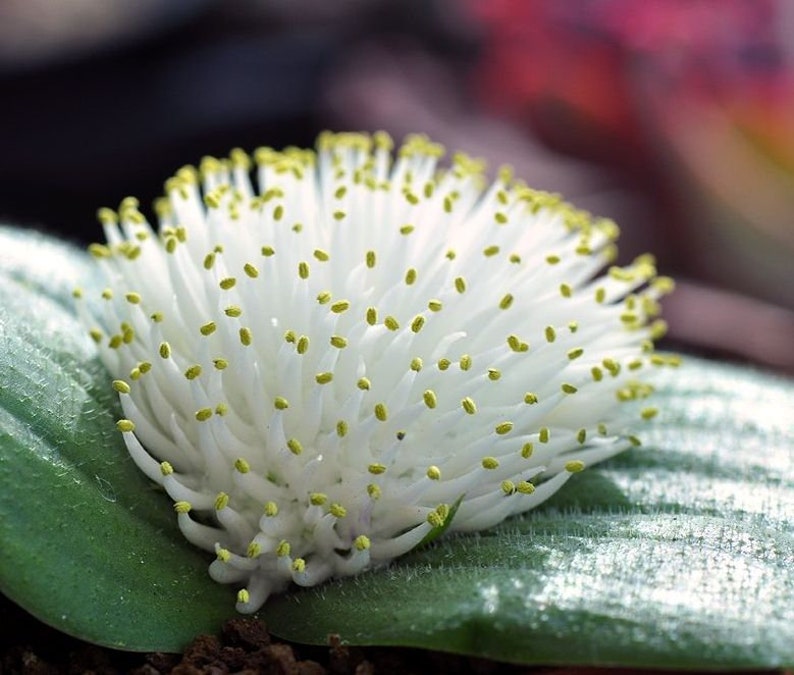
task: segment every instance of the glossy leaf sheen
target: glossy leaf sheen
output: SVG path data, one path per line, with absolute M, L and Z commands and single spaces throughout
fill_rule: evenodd
M 234 593 L 208 579 L 206 555 L 184 544 L 166 495 L 157 493 L 131 462 L 114 424 L 120 415 L 108 375 L 96 358 L 95 347 L 72 311 L 72 289 L 91 282 L 93 265 L 84 253 L 51 239 L 0 228 L 0 485 L 0 590 L 41 620 L 65 632 L 99 644 L 135 650 L 178 650 L 200 632 L 213 632 L 230 613 Z
M 295 641 L 326 643 L 328 633 L 338 633 L 347 643 L 414 646 L 530 663 L 607 664 L 696 668 L 769 667 L 794 664 L 794 544 L 791 527 L 794 504 L 794 386 L 754 372 L 689 359 L 680 370 L 661 373 L 655 402 L 664 413 L 643 431 L 644 446 L 574 477 L 547 506 L 476 536 L 445 537 L 388 567 L 352 579 L 271 599 L 261 613 L 274 633 Z M 179 650 L 197 633 L 214 631 L 233 613 L 233 590 L 213 583 L 205 571 L 210 557 L 186 544 L 178 532 L 168 498 L 151 487 L 130 462 L 113 424 L 119 413 L 105 373 L 71 308 L 71 288 L 92 283 L 92 265 L 83 254 L 50 239 L 0 229 L 0 572 L 1 590 L 38 617 L 69 633 L 103 644 L 138 650 Z

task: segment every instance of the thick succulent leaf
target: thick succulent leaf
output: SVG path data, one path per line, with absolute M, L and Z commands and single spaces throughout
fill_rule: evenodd
M 644 432 L 645 445 L 572 478 L 560 494 L 541 509 L 477 536 L 443 537 L 383 570 L 270 600 L 262 613 L 274 633 L 296 641 L 325 643 L 330 632 L 353 644 L 417 646 L 530 663 L 574 663 L 703 668 L 769 667 L 794 664 L 794 541 L 794 386 L 766 375 L 689 359 L 681 369 L 661 374 L 656 404 L 664 411 Z M 0 532 L 0 588 L 43 621 L 90 641 L 137 650 L 178 650 L 197 633 L 216 630 L 233 612 L 233 590 L 215 584 L 206 576 L 207 556 L 186 544 L 178 533 L 168 497 L 152 488 L 129 461 L 113 424 L 119 413 L 92 344 L 72 314 L 71 288 L 94 283 L 91 263 L 82 253 L 46 238 L 0 229 Z
M 160 649 L 177 651 L 201 631 L 214 631 L 231 612 L 234 592 L 208 580 L 206 555 L 184 544 L 165 494 L 158 494 L 130 461 L 113 423 L 120 416 L 107 373 L 96 358 L 96 349 L 72 311 L 72 288 L 92 282 L 94 266 L 84 253 L 54 240 L 0 227 L 0 485 L 0 590 L 40 619 L 74 636 L 114 647 L 147 650 Z
M 443 539 L 429 549 L 404 557 L 399 563 L 353 580 L 290 594 L 269 602 L 262 613 L 274 632 L 293 641 L 323 643 L 329 632 L 352 644 L 416 646 L 528 663 L 609 664 L 672 668 L 756 668 L 794 665 L 794 386 L 754 372 L 689 359 L 685 366 L 660 377 L 656 403 L 665 412 L 643 432 L 644 446 L 576 476 L 546 506 L 479 535 Z

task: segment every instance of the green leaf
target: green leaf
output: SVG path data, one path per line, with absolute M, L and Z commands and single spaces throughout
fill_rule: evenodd
M 641 434 L 646 445 L 573 477 L 561 492 L 541 509 L 475 536 L 441 538 L 382 570 L 272 599 L 261 613 L 274 633 L 297 642 L 325 643 L 330 632 L 351 644 L 416 646 L 519 662 L 702 668 L 760 668 L 794 664 L 794 545 L 791 524 L 794 507 L 794 385 L 747 370 L 687 359 L 682 369 L 661 372 L 655 404 L 663 411 Z M 180 650 L 196 633 L 216 631 L 233 613 L 234 590 L 211 582 L 205 571 L 211 557 L 189 546 L 179 533 L 168 497 L 151 486 L 130 461 L 113 423 L 121 415 L 92 343 L 71 309 L 71 288 L 99 284 L 88 256 L 54 240 L 0 228 L 0 531 L 0 589 L 41 619 L 71 634 L 106 645 L 139 650 Z
M 546 506 L 477 536 L 447 537 L 425 551 L 411 554 L 390 567 L 349 580 L 291 594 L 269 601 L 262 613 L 273 633 L 296 642 L 325 643 L 328 633 L 338 633 L 343 641 L 356 645 L 400 645 L 455 652 L 533 664 L 576 664 L 702 668 L 771 668 L 794 664 L 794 386 L 751 371 L 687 359 L 683 368 L 663 374 L 655 401 L 664 413 L 642 433 L 645 445 L 576 476 Z
M 234 592 L 209 580 L 206 555 L 184 543 L 166 495 L 157 493 L 131 462 L 114 424 L 120 415 L 107 373 L 97 359 L 95 347 L 74 314 L 71 295 L 74 287 L 95 281 L 95 268 L 88 256 L 70 246 L 39 236 L 0 227 L 0 497 L 0 590 L 41 620 L 65 632 L 103 645 L 138 650 L 180 650 L 199 632 L 214 632 L 233 612 Z

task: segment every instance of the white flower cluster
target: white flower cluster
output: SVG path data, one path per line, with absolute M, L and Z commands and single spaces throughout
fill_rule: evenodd
M 193 544 L 216 553 L 209 572 L 216 581 L 239 585 L 237 609 L 250 613 L 291 582 L 307 586 L 389 562 L 443 531 L 477 531 L 538 506 L 581 469 L 639 443 L 630 430 L 637 419 L 654 417 L 655 408 L 620 404 L 647 396 L 653 388 L 639 378 L 646 369 L 675 362 L 653 351 L 653 340 L 663 332 L 657 299 L 672 286 L 647 256 L 597 276 L 616 254 L 617 227 L 513 180 L 506 169 L 489 185 L 481 163 L 459 154 L 441 169 L 442 148 L 422 136 L 409 137 L 394 155 L 388 135 L 326 134 L 319 137 L 317 151 L 257 149 L 252 158 L 237 149 L 225 160 L 205 158 L 198 169 L 185 167 L 166 183 L 167 196 L 157 206 L 161 227 L 155 232 L 130 197 L 116 211 L 99 211 L 108 242 L 90 247 L 107 277 L 102 314 L 92 317 L 85 302 L 78 303 L 118 391 L 125 417 L 117 423 L 135 464 L 171 496 L 182 533 Z

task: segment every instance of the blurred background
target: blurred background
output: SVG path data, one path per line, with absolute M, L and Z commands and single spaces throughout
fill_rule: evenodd
M 794 2 L 783 0 L 235 0 L 0 0 L 0 221 L 44 230 L 84 243 L 102 237 L 94 212 L 132 193 L 146 205 L 160 194 L 163 180 L 180 166 L 208 154 L 225 155 L 231 147 L 310 145 L 320 129 L 387 130 L 398 138 L 415 131 L 487 160 L 492 168 L 508 162 L 533 187 L 559 192 L 579 206 L 615 219 L 622 227 L 621 253 L 625 262 L 648 249 L 657 255 L 661 269 L 679 280 L 679 288 L 664 304 L 671 331 L 666 346 L 749 363 L 794 376 Z

